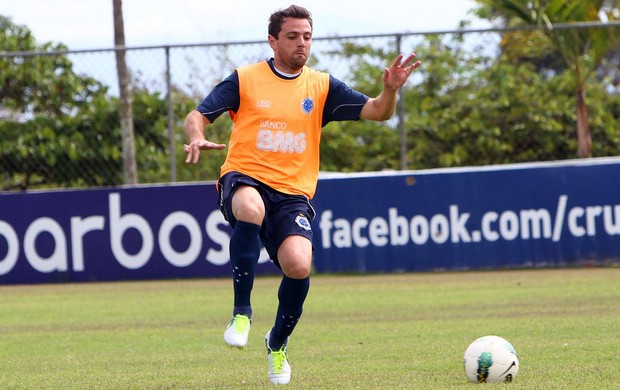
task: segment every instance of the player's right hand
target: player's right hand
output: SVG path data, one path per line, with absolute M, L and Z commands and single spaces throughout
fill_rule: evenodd
M 202 139 L 193 141 L 188 144 L 184 144 L 184 150 L 186 154 L 185 163 L 197 163 L 199 160 L 201 150 L 208 150 L 215 149 L 220 150 L 225 148 L 227 146 L 224 144 L 219 144 L 215 143 Z

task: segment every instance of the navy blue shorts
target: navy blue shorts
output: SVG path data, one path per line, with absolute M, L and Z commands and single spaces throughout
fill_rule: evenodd
M 312 243 L 313 233 L 311 227 L 311 222 L 315 216 L 315 212 L 308 198 L 302 195 L 291 195 L 280 192 L 246 175 L 236 172 L 229 172 L 220 178 L 218 182 L 220 208 L 225 218 L 234 228 L 236 220 L 232 212 L 232 195 L 240 185 L 246 185 L 257 189 L 265 205 L 265 216 L 260 232 L 260 238 L 270 257 L 278 267 L 277 253 L 280 246 L 286 237 L 293 235 L 298 235 L 308 238 Z

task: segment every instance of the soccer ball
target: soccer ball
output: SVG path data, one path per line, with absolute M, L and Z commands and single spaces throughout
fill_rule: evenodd
M 477 339 L 469 345 L 464 354 L 464 367 L 468 380 L 473 383 L 496 382 L 511 382 L 517 375 L 519 368 L 519 362 L 517 354 L 513 346 L 506 340 L 497 336 L 490 335 L 481 337 Z

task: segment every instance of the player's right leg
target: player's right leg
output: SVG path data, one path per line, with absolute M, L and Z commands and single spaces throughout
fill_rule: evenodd
M 230 198 L 223 197 L 223 210 L 227 219 L 234 227 L 230 242 L 231 267 L 233 280 L 234 302 L 232 319 L 224 334 L 224 339 L 227 344 L 233 347 L 243 348 L 247 344 L 251 323 L 252 312 L 251 297 L 256 267 L 261 249 L 259 234 L 264 213 L 264 206 L 261 196 L 254 187 L 238 184 L 234 192 L 222 189 L 224 195 L 228 194 Z

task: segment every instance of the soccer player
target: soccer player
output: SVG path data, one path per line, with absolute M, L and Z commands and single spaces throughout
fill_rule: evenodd
M 273 59 L 240 67 L 214 88 L 186 118 L 184 128 L 188 141 L 184 147 L 187 163 L 198 163 L 201 151 L 226 148 L 225 144 L 208 141 L 204 134 L 206 126 L 228 110 L 234 123 L 227 155 L 217 184 L 221 212 L 233 228 L 230 244 L 234 299 L 232 319 L 224 334 L 225 343 L 242 349 L 247 343 L 252 318 L 251 295 L 257 262 L 262 243 L 273 261 L 284 273 L 278 291 L 278 306 L 274 324 L 265 337 L 268 360 L 268 377 L 273 384 L 288 384 L 292 375 L 287 353 L 288 340 L 302 314 L 303 305 L 309 290 L 312 252 L 312 235 L 311 222 L 316 215 L 310 202 L 315 192 L 319 169 L 319 144 L 322 127 L 331 121 L 357 120 L 362 119 L 381 121 L 389 119 L 395 110 L 398 90 L 421 63 L 415 60 L 415 54 L 399 55 L 383 75 L 383 90 L 376 98 L 370 98 L 326 73 L 319 72 L 305 66 L 311 48 L 313 29 L 311 14 L 303 7 L 293 5 L 270 15 L 267 40 L 273 52 Z

